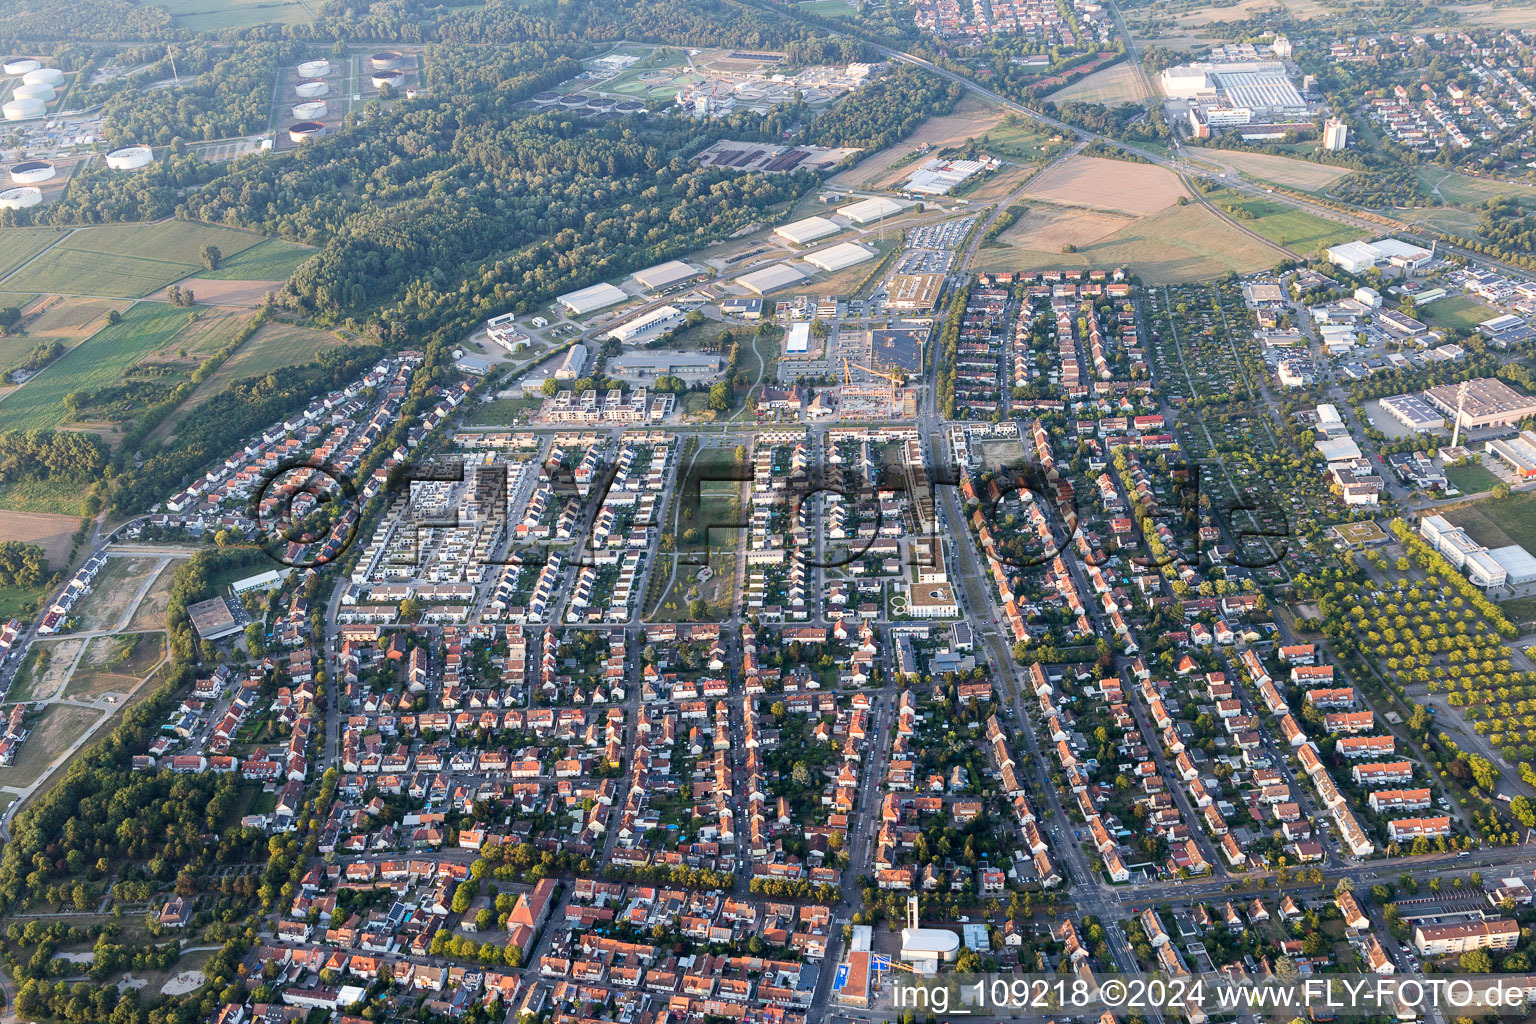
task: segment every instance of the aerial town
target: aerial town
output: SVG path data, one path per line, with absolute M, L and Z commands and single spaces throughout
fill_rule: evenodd
M 445 7 L 82 3 L 68 12 L 19 0 L 0 33 L 0 295 L 0 1023 L 868 1024 L 959 1019 L 1134 1024 L 1526 1019 L 1536 982 L 1536 8 L 1287 1 L 1272 5 L 807 0 Z

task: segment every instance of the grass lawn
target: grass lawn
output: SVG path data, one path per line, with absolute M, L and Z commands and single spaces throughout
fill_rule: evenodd
M 51 364 L 48 368 L 0 401 L 0 431 L 15 429 L 52 428 L 65 421 L 67 415 L 62 399 L 71 392 L 94 390 L 121 378 L 148 353 L 164 346 L 192 320 L 191 311 L 166 304 L 140 302 L 124 314 L 120 323 L 107 326 Z
M 1475 328 L 1477 324 L 1498 315 L 1498 311 L 1469 296 L 1452 295 L 1418 307 L 1418 317 L 1433 326 L 1449 328 Z
M 187 221 L 169 220 L 151 224 L 121 224 L 79 229 L 3 282 L 6 290 L 140 298 L 203 268 L 199 253 L 204 244 L 216 245 L 225 257 L 232 257 L 264 239 L 257 234 Z
M 0 230 L 0 279 L 9 274 L 63 237 L 65 232 L 52 228 L 34 227 L 15 227 Z M 9 285 L 5 285 L 5 291 L 13 290 Z M 7 305 L 15 303 L 7 301 Z
M 1499 482 L 1499 478 L 1483 466 L 1475 464 L 1448 468 L 1445 472 L 1448 481 L 1464 494 L 1478 493 L 1490 489 Z
M 521 398 L 517 399 L 498 399 L 488 403 L 477 405 L 466 419 L 466 424 L 472 426 L 495 426 L 511 424 L 516 416 L 525 415 L 537 409 L 542 402 L 543 398 Z
M 212 271 L 204 270 L 198 273 L 199 277 L 214 280 L 242 280 L 278 281 L 286 280 L 297 266 L 314 254 L 314 249 L 281 239 L 268 238 L 233 256 L 222 259 L 218 268 Z
M 852 4 L 845 0 L 806 0 L 796 5 L 796 9 L 824 17 L 854 17 L 857 12 Z
M 41 589 L 30 590 L 25 588 L 10 586 L 0 588 L 0 620 L 8 621 L 13 618 L 30 617 L 37 609 L 38 603 L 43 594 Z
M 1425 194 L 1439 194 L 1447 203 L 1459 206 L 1472 206 L 1491 199 L 1512 196 L 1526 206 L 1536 206 L 1536 187 L 1505 182 L 1481 179 L 1436 167 L 1423 167 L 1418 169 L 1418 173 L 1425 186 Z
M 1455 524 L 1464 527 L 1473 540 L 1488 547 L 1495 547 L 1515 543 L 1536 551 L 1536 492 L 1518 492 L 1503 500 L 1489 498 L 1445 511 L 1446 518 Z
M 1254 215 L 1255 219 L 1238 221 L 1244 226 L 1277 243 L 1300 253 L 1311 253 L 1321 246 L 1335 245 L 1358 238 L 1359 231 L 1261 197 L 1243 195 L 1226 190 L 1219 190 L 1207 196 L 1223 208 L 1244 210 Z
M 258 24 L 273 23 L 285 25 L 310 24 L 314 17 L 314 9 L 300 0 L 165 0 L 159 4 L 170 12 L 176 26 L 196 32 L 245 27 Z

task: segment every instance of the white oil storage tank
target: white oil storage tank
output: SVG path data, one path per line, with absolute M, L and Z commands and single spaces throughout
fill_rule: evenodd
M 49 161 L 35 160 L 13 164 L 9 170 L 9 176 L 12 183 L 19 185 L 30 185 L 50 180 L 56 173 L 55 167 Z
M 403 72 L 396 70 L 382 70 L 373 72 L 370 77 L 371 86 L 376 89 L 380 89 L 386 86 L 397 88 L 401 85 L 404 79 Z
M 295 94 L 302 99 L 318 99 L 329 94 L 329 86 L 324 80 L 310 80 L 298 83 L 295 87 Z
M 51 86 L 57 86 L 63 82 L 63 73 L 60 69 L 51 67 L 42 67 L 31 70 L 23 75 L 23 82 L 27 84 L 45 84 Z
M 370 60 L 371 69 L 380 70 L 394 69 L 400 67 L 404 61 L 404 55 L 398 51 L 387 50 L 377 52 L 371 55 Z
M 325 100 L 313 100 L 300 103 L 292 107 L 292 114 L 295 119 L 301 121 L 317 120 L 325 116 L 328 110 L 328 106 Z
M 39 60 L 21 57 L 6 58 L 3 64 L 3 71 L 5 75 L 10 76 L 24 75 L 38 69 L 42 66 Z
M 301 121 L 290 126 L 287 131 L 291 141 L 297 144 L 317 138 L 323 135 L 325 131 L 325 125 L 318 121 Z
M 299 64 L 297 70 L 300 77 L 308 79 L 325 77 L 330 71 L 330 65 L 328 60 L 322 59 L 316 59 Z
M 28 98 L 20 98 L 7 101 L 0 110 L 6 120 L 11 121 L 19 121 L 43 116 L 46 111 L 45 104 L 40 100 Z
M 42 200 L 42 193 L 38 188 L 30 186 L 23 186 L 10 188 L 0 191 L 0 210 L 18 210 L 38 206 Z
M 46 103 L 51 102 L 56 96 L 53 86 L 43 83 L 25 83 L 14 88 L 12 95 L 14 99 L 34 99 Z
M 113 151 L 107 154 L 106 161 L 109 168 L 116 170 L 134 170 L 142 168 L 152 162 L 153 156 L 152 151 L 149 146 L 131 145 Z

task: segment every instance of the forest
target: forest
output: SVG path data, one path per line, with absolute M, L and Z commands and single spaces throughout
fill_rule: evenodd
M 909 134 L 926 118 L 950 113 L 964 94 L 964 88 L 911 65 L 900 64 L 884 77 L 860 89 L 834 108 L 813 120 L 803 138 L 806 143 L 830 147 L 855 147 L 871 150 L 885 148 Z
M 39 478 L 55 475 L 84 478 L 101 471 L 106 466 L 107 450 L 105 443 L 95 434 L 83 432 L 42 430 L 0 432 L 0 482 L 29 477 Z
M 1516 197 L 1506 196 L 1488 201 L 1479 208 L 1480 218 L 1479 234 L 1491 244 L 1506 252 L 1527 256 L 1536 255 L 1536 214 L 1525 209 Z
M 1439 205 L 1439 200 L 1421 194 L 1418 175 L 1412 167 L 1401 167 L 1372 172 L 1358 172 L 1342 178 L 1329 189 L 1331 195 L 1341 200 L 1376 209 Z

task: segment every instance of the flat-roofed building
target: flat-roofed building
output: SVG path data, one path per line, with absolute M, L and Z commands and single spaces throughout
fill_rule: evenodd
M 905 210 L 913 204 L 884 197 L 873 197 L 856 202 L 840 208 L 837 212 L 851 223 L 858 226 L 876 222 Z
M 1460 424 L 1464 429 L 1509 426 L 1536 415 L 1536 399 L 1520 393 L 1498 378 L 1477 378 L 1461 384 L 1445 384 L 1428 389 L 1424 395 L 1435 407 L 1441 409 L 1454 424 L 1459 403 L 1461 410 Z M 1465 386 L 1465 398 L 1460 397 Z
M 215 641 L 239 633 L 243 627 L 232 611 L 227 601 L 221 596 L 188 606 L 187 611 L 193 627 L 202 640 Z
M 1487 553 L 1505 573 L 1505 585 L 1511 587 L 1522 586 L 1536 582 L 1536 557 L 1521 545 L 1513 544 L 1503 547 L 1488 549 Z
M 700 275 L 700 270 L 687 262 L 676 260 L 672 260 L 637 272 L 632 275 L 635 280 L 647 289 L 656 290 L 666 288 L 687 281 Z
M 773 233 L 779 237 L 796 245 L 803 245 L 838 233 L 843 229 L 829 219 L 817 215 L 776 227 Z
M 825 272 L 835 272 L 868 261 L 876 255 L 875 251 L 851 242 L 845 242 L 804 255 L 805 262 Z
M 1418 925 L 1414 930 L 1414 945 L 1424 956 L 1444 956 L 1485 949 L 1504 950 L 1515 948 L 1520 936 L 1520 927 L 1517 921 L 1506 919 L 1439 925 Z
M 1445 418 L 1419 394 L 1401 394 L 1380 399 L 1380 405 L 1382 409 L 1409 429 L 1419 432 L 1430 431 L 1445 428 Z
M 1524 479 L 1536 477 L 1536 444 L 1532 444 L 1523 434 L 1514 438 L 1489 440 L 1485 445 L 1485 451 L 1495 456 L 1508 465 L 1515 474 Z
M 803 282 L 806 278 L 805 274 L 785 263 L 779 263 L 750 272 L 735 279 L 736 284 L 757 294 L 762 295 Z
M 611 284 L 602 283 L 557 296 L 557 302 L 564 307 L 574 316 L 581 316 L 625 301 L 628 297 L 622 290 Z
M 664 305 L 636 317 L 607 331 L 609 335 L 626 344 L 632 344 L 655 338 L 682 324 L 685 318 L 684 312 L 672 305 Z
M 899 310 L 913 312 L 927 312 L 934 309 L 944 281 L 944 275 L 936 273 L 896 274 L 889 280 L 887 306 Z

